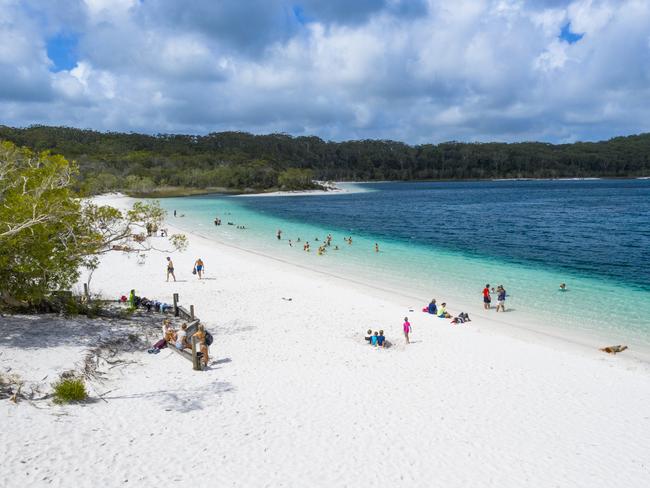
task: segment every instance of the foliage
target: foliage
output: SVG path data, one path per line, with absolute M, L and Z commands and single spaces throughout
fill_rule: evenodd
M 147 224 L 161 226 L 166 213 L 157 202 L 138 202 L 127 212 L 82 201 L 73 190 L 77 168 L 62 157 L 45 152 L 37 154 L 26 148 L 19 148 L 8 142 L 1 142 L 0 147 L 0 298 L 9 303 L 36 303 L 53 291 L 69 288 L 78 279 L 80 267 L 85 266 L 93 270 L 97 265 L 99 255 L 114 250 L 145 252 L 153 248 L 152 242 L 145 237 Z M 170 236 L 171 250 L 181 250 L 188 244 L 184 235 Z
M 557 145 L 533 142 L 509 144 L 501 143 L 465 143 L 451 142 L 413 146 L 394 141 L 372 140 L 329 142 L 316 137 L 292 137 L 284 134 L 254 135 L 238 132 L 213 133 L 203 136 L 105 133 L 61 127 L 34 126 L 21 129 L 0 126 L 0 137 L 39 151 L 49 149 L 76 161 L 80 169 L 80 185 L 92 193 L 115 190 L 145 193 L 152 187 L 266 189 L 285 184 L 290 169 L 312 170 L 315 178 L 321 180 L 399 180 L 586 177 L 629 177 L 650 175 L 650 134 L 615 138 L 605 142 L 564 144 Z M 292 184 L 311 186 L 311 181 L 292 179 Z
M 62 377 L 57 383 L 53 384 L 54 396 L 54 401 L 60 404 L 85 401 L 87 398 L 87 393 L 83 379 L 72 377 Z
M 303 169 L 291 168 L 281 172 L 278 178 L 278 183 L 281 189 L 286 190 L 298 190 L 308 188 L 312 184 L 313 178 L 313 171 L 309 169 Z

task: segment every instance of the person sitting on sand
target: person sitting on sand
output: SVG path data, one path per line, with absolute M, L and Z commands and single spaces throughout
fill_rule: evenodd
M 377 331 L 376 330 L 372 336 L 371 335 L 371 339 L 370 343 L 371 345 L 376 347 L 378 343 L 378 335 L 379 335 Z
M 364 338 L 369 344 L 373 335 L 373 331 L 370 329 L 368 329 L 366 334 L 367 334 Z
M 428 313 L 433 315 L 437 315 L 437 310 L 436 299 L 432 299 L 429 305 L 428 306 Z
M 384 333 L 384 331 L 380 329 L 379 334 L 377 337 L 377 345 L 380 347 L 385 347 L 386 343 Z
M 205 328 L 203 324 L 199 324 L 197 332 L 194 333 L 193 336 L 197 337 L 199 343 L 200 349 L 201 355 L 202 353 L 201 359 L 205 367 L 207 367 L 209 359 L 208 352 L 208 346 L 206 342 L 206 338 L 207 334 Z
M 160 352 L 161 349 L 167 347 L 168 337 L 170 336 L 169 331 L 173 332 L 173 327 L 172 329 L 171 323 L 169 319 L 164 319 L 162 329 L 162 338 L 153 345 L 147 352 L 156 354 Z
M 443 302 L 438 310 L 438 312 L 437 316 L 440 318 L 451 318 L 451 315 L 447 312 L 446 307 L 446 303 Z
M 191 350 L 191 345 L 188 341 L 187 336 L 187 324 L 183 323 L 180 330 L 177 333 L 175 345 L 177 349 L 181 350 L 185 348 L 190 348 Z

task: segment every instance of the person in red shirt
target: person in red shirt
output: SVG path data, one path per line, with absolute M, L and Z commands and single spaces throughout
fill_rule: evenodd
M 491 309 L 490 308 L 491 298 L 490 293 L 489 284 L 486 284 L 485 288 L 483 290 L 483 294 L 484 308 L 487 310 Z

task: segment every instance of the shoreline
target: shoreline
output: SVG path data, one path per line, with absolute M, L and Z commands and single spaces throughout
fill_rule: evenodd
M 503 335 L 532 342 L 538 341 L 545 344 L 558 345 L 577 346 L 583 351 L 595 351 L 600 354 L 599 348 L 621 343 L 613 338 L 609 338 L 604 334 L 588 333 L 546 324 L 543 319 L 531 313 L 519 310 L 497 314 L 493 306 L 487 312 L 464 295 L 440 289 L 434 284 L 429 295 L 440 297 L 452 305 L 448 308 L 450 313 L 469 312 L 472 318 L 480 318 L 481 322 L 486 321 Z M 412 314 L 425 315 L 421 310 L 430 300 L 414 288 L 398 288 L 395 283 L 377 282 L 368 276 L 358 275 L 352 276 L 352 270 L 348 273 L 291 260 L 284 256 L 277 255 L 223 240 L 196 230 L 189 231 L 176 225 L 174 220 L 168 217 L 165 225 L 174 231 L 186 234 L 190 240 L 200 238 L 207 246 L 216 244 L 245 256 L 253 255 L 263 259 L 282 264 L 299 273 L 312 274 L 315 278 L 326 277 L 354 287 L 365 293 L 378 291 L 384 299 L 398 303 L 407 310 L 413 310 Z M 650 349 L 636 344 L 627 343 L 628 349 L 624 354 L 627 359 L 640 361 L 650 364 Z M 451 327 L 448 320 L 440 320 L 441 324 Z M 260 262 L 259 266 L 264 266 L 264 262 Z
M 485 315 L 476 305 L 468 305 L 466 299 L 447 294 L 456 305 L 447 309 L 451 312 L 468 311 L 472 313 L 472 322 L 468 325 L 450 325 L 448 319 L 438 319 L 441 325 L 452 327 L 472 327 L 475 318 L 480 317 L 480 322 L 486 321 L 497 328 L 491 331 L 505 335 L 509 338 L 523 340 L 529 342 L 548 345 L 563 345 L 574 352 L 603 354 L 598 348 L 611 345 L 605 339 L 551 326 L 545 326 L 541 320 L 530 314 L 518 312 L 515 316 L 508 312 L 497 315 L 493 306 Z M 196 231 L 190 232 L 168 223 L 169 228 L 187 235 L 190 240 L 198 238 L 203 240 L 208 244 L 217 244 L 243 255 L 253 255 L 263 259 L 283 264 L 300 272 L 333 279 L 364 292 L 379 292 L 383 298 L 400 305 L 414 315 L 430 316 L 420 310 L 428 301 L 422 296 L 417 296 L 414 290 L 401 291 L 387 283 L 374 284 L 362 278 L 353 278 L 347 275 L 310 266 L 257 250 L 243 247 L 208 236 Z M 627 344 L 629 348 L 616 358 L 642 362 L 650 366 L 650 350 L 633 345 Z

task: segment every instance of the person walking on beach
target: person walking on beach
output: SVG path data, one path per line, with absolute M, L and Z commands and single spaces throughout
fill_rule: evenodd
M 404 320 L 403 329 L 407 345 L 408 344 L 410 344 L 409 335 L 411 331 L 412 331 L 410 322 L 408 321 L 408 317 L 404 317 Z
M 506 291 L 502 285 L 497 286 L 497 305 L 496 310 L 498 313 L 501 308 L 501 312 L 505 312 L 505 307 Z
M 198 274 L 199 279 L 202 279 L 202 275 L 204 270 L 204 264 L 201 258 L 198 258 L 195 262 L 194 268 L 196 272 L 196 274 Z
M 167 278 L 166 280 L 168 283 L 169 279 L 170 275 L 171 275 L 175 283 L 176 280 L 174 272 L 174 266 L 172 261 L 170 257 L 167 257 Z
M 483 295 L 484 309 L 489 310 L 490 308 L 491 299 L 490 292 L 489 284 L 486 284 L 484 289 L 483 290 Z

